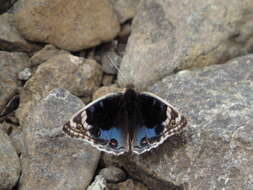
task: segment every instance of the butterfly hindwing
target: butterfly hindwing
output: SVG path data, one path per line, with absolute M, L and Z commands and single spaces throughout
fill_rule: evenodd
M 122 154 L 127 151 L 127 131 L 124 131 L 126 128 L 124 121 L 126 121 L 124 110 L 122 108 L 122 93 L 118 93 L 116 94 L 110 94 L 95 101 L 85 107 L 75 114 L 63 127 L 63 131 L 70 136 L 74 138 L 79 138 L 84 140 L 100 150 L 117 155 Z
M 132 143 L 132 151 L 138 154 L 141 154 L 151 149 L 156 147 L 165 141 L 169 137 L 180 132 L 186 125 L 186 119 L 182 115 L 178 113 L 175 108 L 168 104 L 167 102 L 153 94 L 146 92 L 137 95 L 136 102 L 137 111 L 139 119 L 135 122 L 134 133 Z

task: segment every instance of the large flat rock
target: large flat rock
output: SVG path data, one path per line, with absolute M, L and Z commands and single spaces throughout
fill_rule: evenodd
M 19 185 L 20 190 L 34 189 L 39 190 L 43 190 L 47 189 L 54 190 L 67 190 L 71 189 L 78 190 L 84 190 L 89 184 L 92 179 L 97 166 L 98 161 L 100 157 L 100 152 L 83 141 L 72 139 L 64 135 L 62 131 L 62 125 L 76 112 L 84 106 L 81 100 L 71 94 L 67 91 L 62 89 L 55 89 L 48 94 L 29 114 L 24 123 L 23 128 L 26 151 L 22 156 L 22 174 Z
M 190 71 L 182 71 L 174 75 L 166 77 L 149 88 L 149 90 L 159 95 L 178 108 L 184 114 L 188 121 L 188 126 L 182 134 L 169 138 L 166 142 L 156 149 L 140 156 L 123 156 L 118 158 L 105 155 L 104 159 L 107 164 L 119 162 L 131 175 L 143 181 L 152 189 L 170 189 L 170 188 L 195 190 L 204 189 L 224 189 L 235 190 L 239 189 L 252 190 L 253 174 L 253 100 L 253 54 L 246 56 L 237 58 L 230 61 L 225 64 L 212 66 L 200 70 Z
M 65 0 L 24 0 L 19 2 L 19 5 L 15 13 L 16 14 L 17 28 L 25 38 L 31 41 L 38 42 L 49 43 L 66 50 L 75 51 L 95 46 L 103 42 L 112 40 L 118 33 L 120 29 L 119 22 L 110 3 L 106 0 L 77 0 L 73 1 Z

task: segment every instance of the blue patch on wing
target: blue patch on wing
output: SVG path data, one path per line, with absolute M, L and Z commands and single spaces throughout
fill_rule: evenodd
M 124 145 L 124 140 L 121 129 L 113 127 L 114 128 L 112 128 L 108 130 L 101 130 L 101 133 L 99 137 L 97 138 L 110 141 L 112 139 L 116 139 L 118 143 L 119 148 L 120 147 L 123 147 Z
M 135 139 L 135 143 L 138 145 L 140 145 L 141 141 L 144 137 L 149 138 L 147 139 L 153 138 L 159 136 L 156 133 L 155 128 L 140 127 L 136 132 Z

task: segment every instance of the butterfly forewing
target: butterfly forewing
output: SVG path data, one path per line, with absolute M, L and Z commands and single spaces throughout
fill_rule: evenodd
M 127 151 L 128 146 L 127 139 L 127 132 L 124 131 L 126 128 L 124 121 L 126 120 L 125 116 L 124 109 L 122 109 L 122 92 L 117 94 L 110 94 L 95 101 L 85 107 L 72 117 L 63 127 L 63 131 L 70 136 L 74 138 L 79 138 L 84 140 L 94 146 L 100 150 L 117 155 L 122 154 Z
M 150 150 L 151 149 L 156 147 L 165 141 L 168 137 L 178 133 L 182 131 L 182 130 L 186 125 L 186 119 L 173 107 L 164 100 L 151 93 L 144 92 L 137 95 L 136 105 L 138 113 L 140 118 L 136 124 L 134 133 L 134 137 L 132 141 L 132 151 L 138 154 L 140 154 Z

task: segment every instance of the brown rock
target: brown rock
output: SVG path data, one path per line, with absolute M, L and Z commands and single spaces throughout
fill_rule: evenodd
M 32 66 L 37 66 L 46 61 L 50 58 L 57 55 L 67 53 L 66 51 L 62 50 L 60 50 L 56 48 L 52 45 L 46 45 L 44 48 L 37 52 L 31 57 L 30 61 Z
M 79 0 L 75 1 L 63 0 L 39 0 L 34 3 L 34 0 L 24 0 L 22 5 L 18 9 L 16 13 L 17 27 L 25 38 L 31 41 L 49 43 L 66 50 L 75 51 L 95 46 L 103 42 L 110 41 L 118 34 L 120 27 L 117 17 L 114 13 L 111 6 L 107 0 Z
M 16 29 L 15 26 L 15 22 L 13 14 L 7 13 L 0 15 L 0 50 L 7 51 L 17 51 L 31 53 L 39 49 L 40 49 L 40 47 L 36 45 L 29 43 L 22 37 Z M 1 5 L 1 1 L 0 3 Z
M 14 147 L 13 147 L 11 142 L 9 138 L 4 132 L 0 130 L 0 176 L 0 189 L 3 190 L 10 190 L 15 186 L 18 181 L 20 174 L 21 171 L 19 159 Z
M 1 51 L 0 52 L 0 113 L 2 112 L 6 105 L 18 91 L 19 87 L 20 87 L 18 77 L 18 73 L 25 69 L 25 68 L 29 66 L 28 56 L 26 54 L 22 53 L 12 53 Z
M 126 53 L 119 68 L 125 77 L 119 75 L 119 83 L 123 86 L 132 83 L 138 88 L 142 89 L 174 71 L 189 68 L 223 63 L 229 59 L 252 51 L 252 47 L 253 35 L 252 19 L 253 15 L 253 0 L 240 1 L 236 0 L 226 0 L 222 1 L 216 0 L 206 0 L 208 1 L 196 0 L 168 1 L 159 0 L 149 0 L 145 1 L 141 1 L 132 24 L 132 31 L 128 41 Z
M 104 85 L 102 86 L 108 86 L 112 84 L 113 83 L 114 75 L 106 75 L 108 74 L 104 75 L 102 84 Z
M 94 91 L 98 88 L 101 83 L 102 77 L 102 70 L 100 65 L 93 60 L 85 59 L 68 54 L 62 54 L 55 56 L 40 65 L 36 71 L 30 79 L 26 83 L 20 97 L 20 107 L 18 110 L 18 116 L 21 122 L 29 111 L 30 113 L 30 108 L 34 106 L 41 98 L 47 95 L 52 89 L 57 88 L 64 88 L 70 90 L 74 94 L 81 97 L 88 97 L 92 95 Z

